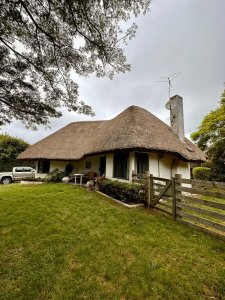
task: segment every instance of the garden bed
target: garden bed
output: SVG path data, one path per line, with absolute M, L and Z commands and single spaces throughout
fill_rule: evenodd
M 119 203 L 121 203 L 125 206 L 130 207 L 139 206 L 143 206 L 146 201 L 145 196 L 145 192 L 143 187 L 144 186 L 140 184 L 126 183 L 118 181 L 113 181 L 108 179 L 104 179 L 97 182 L 98 190 L 109 197 L 110 198 Z
M 130 208 L 137 208 L 144 207 L 144 204 L 142 203 L 125 203 L 119 200 L 113 198 L 99 191 L 96 192 L 98 193 L 105 196 L 106 197 L 111 200 L 125 207 Z

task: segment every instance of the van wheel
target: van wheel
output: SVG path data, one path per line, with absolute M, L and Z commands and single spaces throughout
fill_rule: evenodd
M 2 179 L 2 183 L 5 184 L 10 184 L 12 181 L 13 180 L 9 177 L 5 177 Z

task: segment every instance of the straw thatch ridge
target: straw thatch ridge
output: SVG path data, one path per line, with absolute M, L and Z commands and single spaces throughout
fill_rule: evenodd
M 78 160 L 87 155 L 130 149 L 141 149 L 146 151 L 150 151 L 174 153 L 186 160 L 191 161 L 205 161 L 205 155 L 198 147 L 186 139 L 185 143 L 181 142 L 177 136 L 173 134 L 170 127 L 148 111 L 142 108 L 135 106 L 130 106 L 116 117 L 107 121 L 92 121 L 74 122 L 68 125 L 40 141 L 27 149 L 19 155 L 18 159 L 41 159 L 64 160 Z

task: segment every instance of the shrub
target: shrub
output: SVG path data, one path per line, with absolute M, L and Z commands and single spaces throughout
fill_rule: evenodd
M 45 178 L 46 182 L 61 182 L 63 177 L 64 177 L 64 173 L 63 171 L 59 171 L 59 169 L 55 169 L 53 170 L 47 174 Z
M 196 167 L 193 169 L 193 173 L 194 179 L 205 180 L 210 180 L 210 168 L 204 167 Z
M 90 171 L 84 175 L 84 180 L 85 184 L 87 181 L 95 179 L 98 175 L 97 172 L 93 171 Z
M 126 183 L 117 181 L 113 181 L 106 179 L 98 181 L 99 189 L 102 192 L 106 194 L 111 197 L 126 203 L 140 203 L 145 201 L 145 195 L 143 192 L 143 188 L 141 185 L 137 184 Z
M 225 164 L 224 162 L 220 164 L 216 163 L 212 165 L 210 173 L 211 180 L 225 182 Z

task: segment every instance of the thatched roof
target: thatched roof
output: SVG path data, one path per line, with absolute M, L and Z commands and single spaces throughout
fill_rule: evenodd
M 169 126 L 164 123 L 148 111 L 142 108 L 135 106 L 131 106 L 114 118 L 107 121 L 93 121 L 73 122 L 28 148 L 24 152 L 19 155 L 18 159 L 41 159 L 64 160 L 78 160 L 87 155 L 128 149 L 135 150 L 163 152 L 174 153 L 185 160 L 192 161 L 205 161 L 205 154 L 195 145 L 185 138 L 185 143 L 181 142 L 176 135 L 173 134 Z

